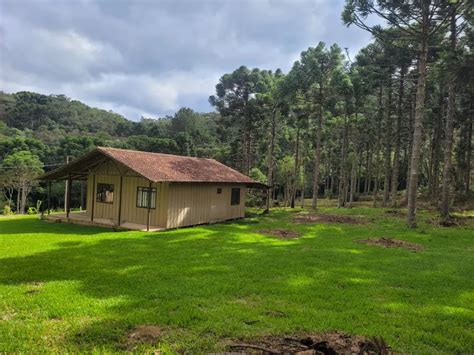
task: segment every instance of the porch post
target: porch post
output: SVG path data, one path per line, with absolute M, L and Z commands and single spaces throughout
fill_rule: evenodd
M 85 209 L 85 207 L 83 201 L 84 203 L 84 181 L 82 180 L 79 182 L 81 183 L 80 196 L 80 211 L 83 211 L 81 210 Z
M 93 174 L 92 190 L 91 199 L 91 221 L 92 223 L 94 219 L 94 215 L 95 197 L 96 199 L 95 192 L 95 174 Z
M 122 200 L 122 194 L 123 188 L 122 190 L 123 181 L 123 177 L 121 174 L 120 178 L 119 193 L 118 216 L 118 221 L 117 225 L 120 226 L 121 224 L 121 218 Z
M 150 221 L 151 203 L 151 193 L 152 183 L 150 180 L 149 184 L 148 197 L 148 205 L 147 222 L 147 232 L 149 231 L 150 227 Z
M 67 182 L 67 187 L 68 185 L 67 192 L 67 197 L 66 195 L 67 202 L 66 215 L 68 219 L 70 214 L 71 196 L 71 192 L 72 182 L 70 174 L 69 175 Z

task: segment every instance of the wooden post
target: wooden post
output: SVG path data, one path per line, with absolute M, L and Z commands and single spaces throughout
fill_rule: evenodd
M 68 217 L 69 204 L 68 206 L 69 202 L 68 198 L 70 187 L 70 179 L 68 179 L 67 181 L 66 179 L 65 185 L 64 204 L 64 209 Z M 66 159 L 66 164 L 69 164 L 69 156 L 67 156 Z
M 92 223 L 94 219 L 94 215 L 95 197 L 96 199 L 95 192 L 95 174 L 93 174 L 92 190 L 91 199 L 91 221 Z
M 66 215 L 68 219 L 70 214 L 71 196 L 71 191 L 72 181 L 70 175 L 70 173 L 67 182 L 67 187 L 68 185 L 66 197 L 67 200 Z
M 151 203 L 151 193 L 152 183 L 150 180 L 149 184 L 148 197 L 148 205 L 147 222 L 147 232 L 149 231 L 150 227 L 150 221 Z
M 117 225 L 120 226 L 121 224 L 121 217 L 122 199 L 122 189 L 123 181 L 123 177 L 121 174 L 120 178 L 119 193 L 118 216 L 118 221 Z
M 79 182 L 81 183 L 80 194 L 80 210 L 81 212 L 84 208 L 84 203 L 83 205 L 84 199 L 84 181 L 82 180 Z

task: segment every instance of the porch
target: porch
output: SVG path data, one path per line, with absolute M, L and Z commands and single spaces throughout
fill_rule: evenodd
M 165 228 L 156 227 L 150 225 L 148 230 L 146 224 L 128 223 L 122 223 L 119 227 L 114 221 L 110 219 L 100 218 L 96 218 L 96 216 L 92 222 L 89 215 L 87 215 L 86 211 L 74 212 L 70 211 L 69 214 L 65 213 L 54 214 L 46 215 L 45 218 L 46 220 L 57 223 L 66 223 L 82 225 L 102 227 L 116 229 L 127 230 L 150 231 L 161 231 Z

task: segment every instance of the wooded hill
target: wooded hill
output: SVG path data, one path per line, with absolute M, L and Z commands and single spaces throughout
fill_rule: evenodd
M 132 122 L 115 113 L 93 108 L 61 95 L 48 96 L 26 92 L 0 95 L 0 160 L 19 151 L 28 151 L 37 156 L 46 170 L 66 161 L 66 156 L 76 157 L 98 145 L 214 158 L 274 187 L 270 203 L 277 199 L 280 205 L 294 206 L 302 195 L 311 199 L 315 208 L 319 197 L 337 198 L 340 207 L 348 206 L 362 196 L 372 199 L 374 206 L 408 206 L 408 223 L 415 226 L 416 199 L 420 194 L 434 206 L 439 207 L 444 220 L 449 218 L 449 208 L 455 199 L 468 200 L 471 193 L 473 102 L 474 97 L 472 48 L 474 38 L 468 3 L 463 1 L 447 3 L 437 1 L 415 2 L 407 7 L 403 2 L 374 2 L 347 0 L 342 19 L 349 26 L 358 26 L 373 33 L 374 41 L 352 58 L 336 44 L 329 46 L 322 42 L 303 51 L 288 73 L 243 66 L 222 76 L 209 100 L 217 112 L 199 113 L 187 108 L 180 109 L 174 116 Z M 387 24 L 385 28 L 366 25 L 365 18 L 369 15 L 380 16 Z M 56 198 L 59 205 L 62 187 L 58 186 Z M 3 163 L 2 174 L 10 170 Z M 32 201 L 40 195 L 32 195 Z

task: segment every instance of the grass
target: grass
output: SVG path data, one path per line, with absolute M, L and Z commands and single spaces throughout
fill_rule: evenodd
M 157 233 L 131 232 L 113 232 L 106 229 L 41 222 L 33 217 L 0 218 L 0 352 L 59 352 L 72 351 L 112 352 L 126 349 L 126 334 L 137 325 L 156 324 L 168 330 L 159 344 L 140 344 L 136 351 L 160 350 L 164 352 L 206 352 L 222 350 L 223 342 L 227 338 L 337 330 L 359 335 L 380 336 L 397 351 L 423 353 L 467 353 L 474 349 L 474 256 L 473 223 L 454 228 L 440 228 L 424 222 L 416 230 L 407 229 L 403 218 L 387 214 L 385 210 L 359 207 L 346 210 L 323 208 L 323 212 L 365 216 L 367 224 L 296 224 L 292 222 L 293 211 L 280 209 L 270 214 L 230 223 L 204 226 Z M 379 236 L 389 236 L 423 245 L 426 250 L 417 253 L 402 249 L 388 249 L 357 243 L 355 240 Z M 284 228 L 298 231 L 303 237 L 293 240 L 281 240 L 258 234 L 259 229 Z M 425 222 L 431 215 L 424 211 L 419 218 Z

